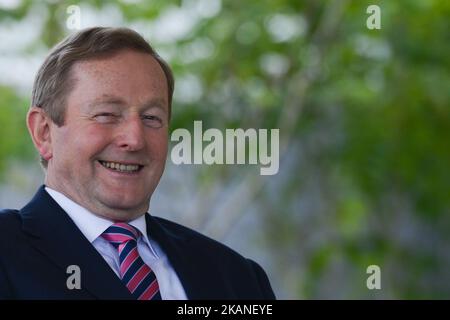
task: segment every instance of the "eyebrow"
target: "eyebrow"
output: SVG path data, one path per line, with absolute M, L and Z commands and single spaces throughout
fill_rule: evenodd
M 127 104 L 122 98 L 112 95 L 105 94 L 101 96 L 101 97 L 94 100 L 88 104 L 90 110 L 95 108 L 96 107 L 107 104 L 111 105 L 126 106 Z M 165 107 L 164 108 L 165 103 L 164 99 L 160 98 L 154 98 L 147 101 L 143 104 L 140 107 L 145 110 L 153 108 L 157 108 L 167 113 L 168 112 Z
M 92 101 L 89 103 L 88 104 L 89 109 L 91 109 L 101 105 L 107 104 L 124 105 L 126 104 L 123 99 L 120 98 L 115 96 L 109 95 L 103 95 L 99 98 L 97 98 Z

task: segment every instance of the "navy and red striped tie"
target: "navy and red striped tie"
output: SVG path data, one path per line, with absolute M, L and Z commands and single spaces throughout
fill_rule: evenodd
M 149 266 L 144 263 L 138 252 L 137 245 L 137 240 L 141 235 L 140 230 L 129 224 L 120 222 L 114 224 L 103 233 L 102 237 L 111 243 L 119 251 L 120 273 L 122 281 L 135 298 L 139 300 L 161 300 L 161 296 L 159 290 L 159 286 L 155 275 Z

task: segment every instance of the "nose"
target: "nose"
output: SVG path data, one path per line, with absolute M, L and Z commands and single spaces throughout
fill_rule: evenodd
M 145 145 L 144 129 L 142 121 L 138 115 L 134 115 L 129 118 L 123 121 L 122 123 L 118 128 L 118 133 L 116 137 L 116 142 L 118 146 L 122 149 L 126 151 L 137 151 L 143 149 Z

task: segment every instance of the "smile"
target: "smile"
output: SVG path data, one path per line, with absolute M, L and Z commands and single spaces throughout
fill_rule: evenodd
M 129 173 L 133 173 L 137 172 L 143 167 L 142 165 L 132 164 L 125 164 L 114 162 L 105 161 L 99 160 L 99 163 L 103 166 L 109 169 L 119 172 Z

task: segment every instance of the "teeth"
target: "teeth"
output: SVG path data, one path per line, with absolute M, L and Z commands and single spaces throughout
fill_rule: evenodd
M 100 161 L 101 164 L 107 168 L 122 172 L 134 172 L 139 170 L 139 165 L 126 165 L 112 162 Z

